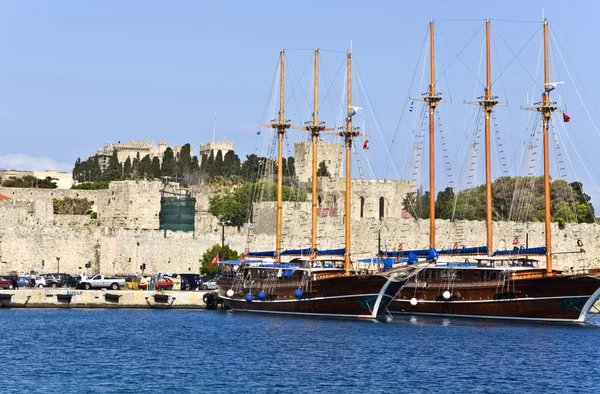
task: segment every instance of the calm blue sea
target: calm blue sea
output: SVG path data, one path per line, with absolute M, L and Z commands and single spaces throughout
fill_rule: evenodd
M 600 386 L 596 373 L 600 368 L 600 327 L 498 322 L 481 320 L 408 317 L 386 323 L 254 315 L 219 311 L 147 310 L 70 310 L 0 309 L 0 361 L 2 377 L 1 393 L 138 393 L 145 392 L 188 393 L 302 393 L 306 392 L 359 393 L 480 393 L 599 392 Z

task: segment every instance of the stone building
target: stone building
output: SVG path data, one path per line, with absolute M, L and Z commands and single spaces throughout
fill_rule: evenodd
M 14 170 L 0 170 L 0 179 L 7 179 L 11 177 L 20 178 L 27 176 L 33 176 L 39 179 L 45 179 L 48 177 L 52 178 L 58 189 L 70 189 L 73 185 L 73 178 L 72 173 L 60 172 L 55 169 L 51 169 L 44 171 L 22 171 L 12 169 Z
M 341 178 L 343 169 L 343 160 L 342 160 L 344 149 L 343 144 L 338 142 L 329 142 L 322 140 L 318 140 L 317 163 L 324 162 L 332 179 Z M 296 176 L 300 182 L 309 182 L 312 176 L 312 141 L 303 140 L 299 141 L 294 144 L 294 153 Z
M 133 140 L 128 143 L 122 143 L 119 141 L 116 143 L 106 143 L 104 147 L 98 150 L 96 154 L 98 158 L 100 168 L 103 172 L 108 166 L 109 160 L 115 150 L 116 151 L 119 162 L 124 163 L 128 157 L 131 161 L 139 154 L 140 159 L 149 154 L 151 160 L 152 159 L 157 156 L 162 163 L 162 158 L 168 146 L 172 149 L 175 156 L 181 151 L 182 146 L 179 145 L 169 146 L 167 142 L 163 141 L 159 141 L 157 147 L 153 141 L 145 140 Z M 190 156 L 193 156 L 193 147 L 190 151 Z
M 200 154 L 199 159 L 204 155 L 210 155 L 211 151 L 214 151 L 215 158 L 219 150 L 224 158 L 226 153 L 233 150 L 233 142 L 229 141 L 216 141 L 212 140 L 200 145 Z

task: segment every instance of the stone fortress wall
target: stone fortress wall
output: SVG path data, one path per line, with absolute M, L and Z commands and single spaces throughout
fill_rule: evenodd
M 92 272 L 111 274 L 136 274 L 142 262 L 147 265 L 146 273 L 167 272 L 199 272 L 201 258 L 205 251 L 222 240 L 234 250 L 274 250 L 276 202 L 255 203 L 252 226 L 222 228 L 217 218 L 208 212 L 210 192 L 208 188 L 192 192 L 196 199 L 195 232 L 176 232 L 160 230 L 159 216 L 162 185 L 159 181 L 113 181 L 107 190 L 37 189 L 0 188 L 0 193 L 12 199 L 0 203 L 0 274 L 12 271 L 28 271 L 32 268 L 46 272 L 80 272 L 88 261 L 92 263 Z M 356 179 L 351 181 L 352 195 L 352 225 L 351 248 L 353 258 L 376 257 L 379 248 L 390 251 L 402 246 L 403 250 L 428 248 L 429 220 L 415 220 L 401 208 L 404 197 L 415 189 L 414 181 Z M 318 249 L 344 248 L 345 204 L 345 181 L 341 179 L 343 147 L 339 143 L 319 141 L 319 160 L 326 160 L 331 177 L 319 177 L 318 212 Z M 555 267 L 559 269 L 600 267 L 600 226 L 595 224 L 568 224 L 561 230 L 553 223 L 553 251 L 560 253 L 555 255 Z M 309 195 L 307 201 L 284 202 L 283 208 L 282 248 L 287 249 L 309 248 L 311 236 L 311 203 Z M 436 220 L 437 249 L 467 246 L 483 246 L 487 240 L 485 222 Z M 544 242 L 544 223 L 529 224 L 494 222 L 494 250 L 525 246 L 541 246 Z M 92 201 L 97 218 L 93 219 L 86 215 L 54 215 L 52 198 L 72 197 L 84 197 Z M 310 142 L 295 143 L 296 170 L 301 182 L 309 182 L 312 147 Z M 228 144 L 217 142 L 210 147 L 228 149 Z M 584 247 L 576 246 L 580 239 Z M 565 253 L 582 251 L 586 253 Z
M 0 192 L 13 200 L 0 202 L 0 272 L 39 270 L 44 260 L 43 272 L 80 272 L 87 261 L 92 262 L 92 272 L 111 274 L 139 274 L 139 265 L 146 262 L 148 273 L 165 272 L 199 272 L 201 255 L 213 245 L 221 242 L 221 230 L 217 218 L 208 213 L 208 191 L 196 192 L 196 226 L 194 232 L 175 232 L 159 230 L 160 182 L 125 181 L 111 183 L 110 189 L 97 191 L 75 190 L 1 188 Z M 401 243 L 404 250 L 427 248 L 429 221 L 403 218 L 399 204 L 412 183 L 403 181 L 367 181 L 353 180 L 352 253 L 355 258 L 373 257 L 377 254 L 379 238 L 382 249 L 395 250 Z M 571 225 L 562 230 L 553 224 L 554 252 L 578 251 L 577 240 L 582 240 L 586 253 L 561 254 L 555 255 L 555 267 L 561 269 L 572 267 L 587 268 L 600 266 L 600 226 L 593 224 Z M 252 250 L 273 250 L 275 241 L 274 219 L 275 202 L 257 204 L 254 225 L 250 228 L 225 227 L 224 242 L 240 253 L 248 247 Z M 344 203 L 335 180 L 322 180 L 318 244 L 319 249 L 344 247 Z M 310 201 L 283 203 L 283 249 L 310 247 Z M 437 249 L 450 248 L 455 244 L 471 246 L 485 245 L 485 222 L 437 220 Z M 514 239 L 518 236 L 518 246 L 525 245 L 527 233 L 529 246 L 541 246 L 544 241 L 544 223 L 532 223 L 525 228 L 517 223 L 495 222 L 494 227 L 494 249 L 512 249 Z M 85 197 L 93 201 L 98 219 L 77 215 L 53 215 L 52 198 Z M 337 197 L 333 214 L 324 204 L 332 201 L 332 193 Z M 383 196 L 384 214 L 380 220 L 380 200 Z M 362 218 L 360 214 L 360 197 L 365 198 Z

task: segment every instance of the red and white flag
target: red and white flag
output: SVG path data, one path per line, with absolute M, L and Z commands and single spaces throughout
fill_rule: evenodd
M 567 113 L 563 113 L 563 120 L 565 123 L 570 122 L 571 118 L 570 117 Z
M 209 266 L 209 268 L 212 268 L 213 265 L 218 264 L 219 260 L 219 255 L 217 254 L 212 261 Z
M 369 140 L 365 140 L 364 145 L 363 143 L 363 148 L 364 150 L 368 150 L 369 148 Z

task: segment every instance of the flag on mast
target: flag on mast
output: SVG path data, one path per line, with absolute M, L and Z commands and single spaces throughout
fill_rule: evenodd
M 218 264 L 219 260 L 219 256 L 217 253 L 216 255 L 213 259 L 209 266 L 209 268 L 212 268 L 213 265 Z
M 563 121 L 566 123 L 570 122 L 571 118 L 570 117 L 567 113 L 563 112 Z
M 368 150 L 369 148 L 369 140 L 365 140 L 364 145 L 363 143 L 363 148 L 364 150 Z

